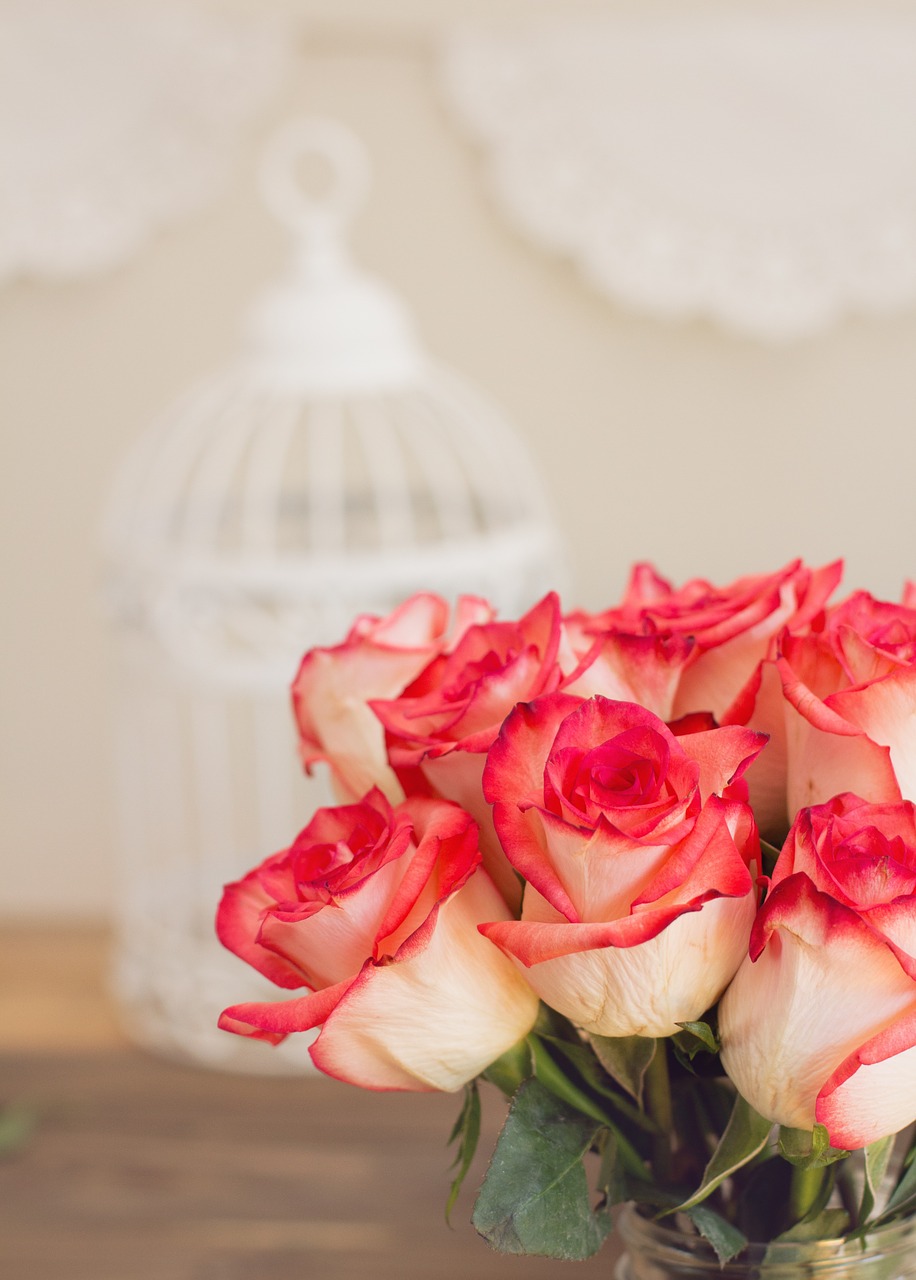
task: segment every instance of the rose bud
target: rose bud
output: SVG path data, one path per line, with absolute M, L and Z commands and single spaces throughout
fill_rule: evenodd
M 639 637 L 659 648 L 660 668 L 655 682 L 670 702 L 670 711 L 653 701 L 650 705 L 667 719 L 697 711 L 709 711 L 721 722 L 733 702 L 770 652 L 774 639 L 785 629 L 801 633 L 819 624 L 826 601 L 841 577 L 842 561 L 812 571 L 797 559 L 773 574 L 745 576 L 722 588 L 696 578 L 676 589 L 645 562 L 634 566 L 622 603 L 588 620 L 577 614 L 579 629 L 597 636 L 606 631 L 613 638 Z M 660 639 L 689 641 L 689 651 L 661 650 Z
M 769 892 L 754 924 L 749 953 L 720 1003 L 719 1022 L 724 1067 L 742 1095 L 765 1118 L 799 1129 L 811 1129 L 815 1122 L 826 1125 L 833 1147 L 855 1150 L 916 1121 L 916 811 L 911 803 L 874 805 L 848 793 L 799 813 L 777 862 Z
M 373 700 L 370 706 L 386 729 L 389 759 L 397 771 L 418 769 L 424 785 L 435 794 L 454 801 L 474 816 L 479 825 L 485 864 L 511 906 L 516 908 L 520 894 L 516 875 L 506 863 L 494 833 L 489 809 L 482 792 L 481 780 L 487 752 L 513 705 L 558 687 L 564 676 L 559 660 L 563 638 L 559 599 L 551 592 L 518 621 L 487 622 L 469 627 L 451 651 L 435 657 L 397 698 Z M 574 669 L 578 660 L 570 653 L 570 662 Z
M 414 797 L 393 809 L 377 789 L 356 804 L 319 810 L 291 847 L 273 856 L 240 881 L 227 886 L 217 914 L 217 932 L 224 945 L 282 988 L 307 988 L 310 993 L 287 1001 L 240 1004 L 226 1010 L 219 1019 L 223 1029 L 277 1043 L 290 1034 L 322 1027 L 309 1053 L 325 1073 L 366 1088 L 421 1091 L 458 1089 L 527 1034 L 537 1015 L 537 998 L 512 965 L 476 931 L 479 922 L 505 918 L 508 908 L 481 866 L 475 823 L 460 808 L 445 801 Z
M 806 636 L 783 636 L 776 660 L 767 664 L 744 718 L 771 734 L 771 747 L 753 772 L 761 794 L 778 800 L 784 831 L 789 817 L 805 806 L 823 803 L 841 792 L 855 790 L 880 803 L 916 798 L 916 609 L 875 599 L 859 591 L 830 611 L 823 631 Z
M 368 704 L 369 699 L 395 697 L 434 656 L 454 645 L 469 625 L 492 619 L 493 611 L 488 602 L 472 597 L 459 598 L 450 628 L 448 604 L 438 596 L 427 593 L 412 596 L 384 619 L 365 614 L 357 619 L 343 643 L 332 647 L 314 648 L 305 655 L 291 690 L 300 739 L 300 755 L 307 770 L 317 761 L 329 762 L 336 791 L 341 800 L 354 800 L 376 785 L 395 803 L 403 797 L 403 791 L 387 760 L 383 730 Z
M 541 998 L 584 1030 L 606 1036 L 674 1034 L 678 1023 L 698 1019 L 719 996 L 745 955 L 757 893 L 751 866 L 760 860 L 753 815 L 741 799 L 740 775 L 764 745 L 764 738 L 743 728 L 705 728 L 678 736 L 656 716 L 638 705 L 596 697 L 586 700 L 558 692 L 517 708 L 509 717 L 488 759 L 483 782 L 507 859 L 526 879 L 521 919 L 483 924 L 480 930 L 517 962 Z

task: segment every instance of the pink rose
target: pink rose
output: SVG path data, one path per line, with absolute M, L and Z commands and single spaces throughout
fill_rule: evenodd
M 873 805 L 849 793 L 799 813 L 777 863 L 770 890 L 754 924 L 749 954 L 720 1003 L 719 1018 L 723 1065 L 742 1095 L 761 1114 L 774 1122 L 808 1130 L 817 1122 L 825 1125 L 835 1148 L 857 1149 L 916 1121 L 916 810 L 912 804 Z
M 506 905 L 480 865 L 476 828 L 468 815 L 450 803 L 415 796 L 394 809 L 377 789 L 356 804 L 320 810 L 290 848 L 268 859 L 239 882 L 227 886 L 217 916 L 217 930 L 222 943 L 282 988 L 308 988 L 310 993 L 288 1001 L 244 1004 L 228 1008 L 219 1019 L 223 1029 L 277 1043 L 291 1033 L 322 1027 L 309 1052 L 317 1066 L 330 1075 L 371 1089 L 452 1090 L 459 1088 L 529 1032 L 537 1014 L 537 998 L 509 962 L 476 931 L 478 923 L 506 917 Z
M 665 655 L 666 677 L 677 686 L 666 691 L 671 705 L 652 703 L 666 719 L 696 711 L 709 711 L 721 722 L 731 704 L 769 652 L 773 640 L 785 627 L 797 632 L 815 625 L 843 570 L 841 561 L 813 571 L 797 560 L 775 573 L 741 578 L 721 589 L 702 579 L 691 580 L 676 590 L 648 564 L 635 565 L 622 603 L 585 622 L 583 615 L 577 615 L 583 628 L 596 635 L 605 632 L 611 636 L 678 637 L 688 645 L 687 649 Z
M 694 650 L 694 643 L 688 636 L 656 630 L 651 620 L 646 620 L 638 633 L 621 630 L 605 630 L 594 616 L 578 611 L 564 617 L 564 631 L 579 664 L 578 669 L 563 687 L 580 696 L 589 697 L 597 694 L 614 700 L 636 702 L 667 721 L 673 718 L 676 694 L 687 662 Z
M 785 635 L 781 640 L 777 658 L 765 664 L 759 679 L 746 692 L 747 704 L 740 717 L 771 735 L 770 746 L 753 771 L 753 796 L 762 827 L 777 826 L 806 805 L 825 802 L 832 796 L 851 789 L 878 803 L 916 797 L 916 609 L 875 600 L 865 592 L 858 592 L 829 612 L 823 631 L 802 636 Z
M 340 799 L 356 799 L 376 785 L 395 803 L 404 795 L 387 759 L 382 728 L 368 704 L 369 699 L 391 697 L 399 693 L 431 659 L 457 641 L 470 624 L 491 620 L 494 611 L 485 601 L 471 597 L 460 598 L 449 630 L 449 607 L 443 599 L 429 593 L 412 596 L 385 619 L 365 615 L 358 618 L 342 644 L 328 648 L 314 648 L 305 655 L 292 688 L 294 710 L 299 730 L 301 759 L 308 770 L 316 761 L 328 761 Z
M 475 817 L 480 827 L 485 864 L 511 905 L 516 906 L 520 887 L 496 842 L 481 783 L 486 754 L 498 734 L 503 720 L 517 702 L 529 700 L 558 686 L 564 676 L 560 664 L 562 633 L 559 600 L 551 592 L 518 621 L 490 621 L 469 627 L 451 651 L 435 657 L 398 696 L 387 700 L 373 699 L 370 705 L 387 732 L 388 757 L 397 771 L 418 769 L 426 786 L 438 795 L 455 801 Z M 576 658 L 570 654 L 570 663 L 575 668 Z
M 750 864 L 760 858 L 751 810 L 730 789 L 763 745 L 762 737 L 742 728 L 708 728 L 678 736 L 656 716 L 638 705 L 596 697 L 586 700 L 560 692 L 518 707 L 509 717 L 488 759 L 483 782 L 499 836 L 511 864 L 527 879 L 521 919 L 483 924 L 480 930 L 517 962 L 541 998 L 586 1031 L 608 1036 L 674 1034 L 679 1022 L 697 1019 L 715 1002 L 744 956 L 755 911 L 756 890 Z

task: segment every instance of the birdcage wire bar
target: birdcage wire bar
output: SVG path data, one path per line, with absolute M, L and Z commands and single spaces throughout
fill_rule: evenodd
M 275 989 L 217 944 L 212 922 L 222 886 L 285 845 L 331 795 L 324 775 L 306 778 L 298 763 L 287 689 L 305 648 L 340 642 L 358 613 L 386 614 L 414 590 L 483 594 L 509 617 L 567 578 L 564 557 L 542 484 L 523 444 L 494 405 L 456 374 L 426 357 L 414 340 L 396 299 L 352 269 L 340 245 L 330 254 L 334 219 L 322 215 L 319 259 L 299 250 L 296 280 L 259 312 L 261 327 L 229 368 L 199 382 L 154 423 L 124 462 L 112 491 L 103 535 L 116 682 L 120 881 L 114 979 L 125 1024 L 136 1040 L 160 1052 L 215 1066 L 252 1070 L 301 1070 L 308 1059 L 302 1037 L 292 1037 L 275 1051 L 216 1030 L 216 1018 L 225 1004 L 275 996 Z M 330 316 L 346 317 L 335 352 L 321 329 L 322 364 L 302 339 Z M 339 134 L 306 129 L 298 140 L 339 160 Z M 312 206 L 299 234 L 314 234 Z M 356 172 L 351 138 L 345 145 L 350 171 Z

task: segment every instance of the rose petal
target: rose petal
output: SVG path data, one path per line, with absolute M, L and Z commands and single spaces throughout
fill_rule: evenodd
M 774 661 L 764 661 L 724 716 L 723 724 L 745 724 L 767 736 L 767 746 L 751 763 L 745 776 L 748 784 L 749 799 L 761 832 L 780 841 L 789 825 L 788 792 L 787 704 L 783 694 L 782 681 Z
M 666 721 L 672 717 L 677 686 L 693 648 L 693 643 L 688 637 L 668 634 L 631 635 L 619 630 L 592 638 L 592 647 L 577 673 L 563 684 L 564 690 L 587 698 L 597 694 L 612 699 L 639 703 Z M 578 626 L 587 626 L 583 615 L 573 615 Z
M 350 892 L 344 897 L 345 905 L 329 904 L 304 919 L 274 911 L 266 916 L 259 935 L 259 942 L 301 969 L 309 986 L 316 988 L 337 983 L 356 972 L 373 950 L 377 935 L 404 873 L 404 866 L 391 861 L 373 874 L 371 892 Z
M 263 946 L 259 939 L 263 923 L 268 911 L 276 906 L 276 901 L 265 892 L 260 882 L 259 871 L 255 870 L 237 882 L 226 885 L 217 911 L 216 922 L 217 935 L 224 946 L 280 987 L 292 989 L 306 985 L 306 975 L 296 963 Z
M 882 748 L 887 748 L 901 795 L 916 801 L 916 667 L 896 669 L 886 677 L 863 687 L 838 692 L 829 698 L 830 707 L 857 727 Z M 889 798 L 882 796 L 872 796 L 870 789 L 861 784 L 857 789 L 875 799 Z
M 678 1022 L 698 1020 L 717 999 L 744 955 L 755 906 L 753 892 L 742 899 L 718 899 L 706 903 L 699 911 L 671 916 L 658 932 L 631 946 L 601 945 L 625 923 L 639 926 L 646 917 L 634 917 L 611 926 L 521 923 L 481 926 L 487 935 L 529 967 L 525 976 L 544 1001 L 589 1033 L 612 1036 L 634 1035 L 665 1036 L 676 1033 Z M 537 936 L 553 932 L 564 935 L 569 952 L 538 962 Z
M 682 735 L 678 740 L 686 755 L 699 765 L 699 787 L 704 802 L 709 796 L 722 794 L 729 784 L 741 778 L 767 745 L 767 735 L 738 726 L 724 726 L 708 731 Z
M 481 856 L 478 847 L 476 826 L 470 816 L 456 806 L 423 797 L 410 797 L 403 806 L 413 819 L 417 849 L 407 868 L 401 870 L 401 878 L 384 918 L 379 925 L 373 959 L 380 960 L 382 956 L 398 954 L 406 939 L 423 926 L 433 927 L 435 909 L 466 882 L 480 864 Z
M 914 997 L 913 985 L 890 951 L 854 913 L 818 891 L 804 875 L 795 874 L 772 890 L 753 927 L 749 959 L 743 963 L 719 1005 L 719 1022 L 723 1066 L 744 1098 L 766 1118 L 792 1127 L 810 1129 L 815 1122 L 815 1099 L 836 1068 L 877 1029 L 907 1010 Z
M 271 1002 L 250 1002 L 229 1007 L 220 1016 L 218 1025 L 224 1030 L 276 1044 L 281 1042 L 290 1034 L 313 1029 L 323 1023 L 349 988 L 352 979 L 295 1000 Z
M 652 882 L 671 854 L 668 842 L 638 841 L 621 833 L 603 821 L 592 831 L 582 831 L 541 810 L 531 810 L 524 816 L 530 824 L 542 823 L 551 870 L 562 889 L 561 893 L 539 891 L 573 922 L 602 922 L 629 914 L 631 902 Z M 553 886 L 553 878 L 538 874 L 536 879 L 549 888 Z
M 899 1132 L 916 1119 L 916 1000 L 911 1011 L 867 1042 L 847 1058 L 833 1074 L 821 1091 L 816 1104 L 816 1119 L 827 1127 L 832 1145 L 852 1150 L 863 1147 L 885 1136 Z
M 826 802 L 831 796 L 848 791 L 862 792 L 875 802 L 900 800 L 901 796 L 888 749 L 875 743 L 860 728 L 818 697 L 798 678 L 786 659 L 779 659 L 776 664 L 782 680 L 786 703 L 786 735 L 788 766 L 788 800 L 790 814 L 810 805 Z
M 332 1012 L 310 1052 L 320 1070 L 368 1089 L 457 1090 L 530 1030 L 537 1015 L 537 997 L 511 964 L 475 930 L 480 918 L 507 914 L 502 899 L 485 874 L 478 873 L 439 910 L 437 925 L 424 949 L 405 960 L 382 966 L 367 966 Z

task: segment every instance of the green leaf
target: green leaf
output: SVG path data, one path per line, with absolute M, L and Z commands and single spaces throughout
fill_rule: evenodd
M 639 1036 L 607 1037 L 592 1035 L 589 1040 L 602 1067 L 637 1103 L 641 1105 L 645 1075 L 657 1049 L 657 1041 L 653 1038 Z
M 541 1003 L 537 1019 L 533 1030 L 536 1035 L 550 1036 L 576 1043 L 581 1043 L 580 1034 L 570 1021 L 545 1004 Z
M 861 1204 L 859 1209 L 857 1226 L 864 1229 L 874 1209 L 895 1146 L 896 1134 L 891 1134 L 867 1146 L 864 1151 L 865 1180 Z
M 615 1119 L 601 1103 L 580 1087 L 555 1060 L 550 1053 L 550 1046 L 557 1044 L 552 1038 L 548 1041 L 541 1037 L 532 1034 L 529 1038 L 536 1077 L 551 1093 L 571 1107 L 615 1132 L 617 1139 L 619 1156 L 630 1173 L 637 1178 L 648 1180 L 651 1176 L 643 1159 L 619 1127 Z M 634 1117 L 642 1127 L 649 1127 L 650 1123 L 646 1117 L 634 1111 Z M 619 1108 L 626 1100 L 608 1095 Z M 581 1044 L 577 1047 L 585 1054 L 590 1054 Z M 571 1047 L 563 1043 L 564 1053 Z
M 716 1034 L 710 1025 L 702 1020 L 698 1022 L 682 1022 L 677 1024 L 688 1036 L 678 1036 L 677 1039 L 683 1051 L 692 1059 L 696 1054 L 704 1049 L 709 1052 L 715 1054 L 720 1051 L 720 1044 Z
M 616 1089 L 591 1048 L 580 1041 L 574 1044 L 551 1036 L 543 1036 L 538 1039 L 543 1042 L 558 1069 L 575 1082 L 598 1096 L 595 1101 L 607 1115 L 601 1100 L 606 1100 L 630 1122 L 647 1132 L 654 1132 L 656 1128 L 651 1119 Z
M 541 1255 L 569 1260 L 582 1260 L 595 1254 L 611 1229 L 610 1215 L 604 1210 L 593 1211 L 583 1158 L 595 1141 L 599 1126 L 563 1103 L 536 1079 L 523 1084 L 514 1098 L 475 1205 L 472 1221 L 478 1232 L 496 1249 L 508 1253 Z
M 776 1238 L 780 1242 L 797 1242 L 838 1238 L 846 1235 L 850 1227 L 849 1213 L 843 1208 L 822 1208 L 818 1213 L 807 1216 Z
M 780 1154 L 790 1163 L 797 1167 L 807 1169 L 824 1167 L 849 1156 L 848 1150 L 831 1148 L 828 1131 L 824 1125 L 816 1123 L 811 1131 L 795 1129 L 785 1126 L 780 1126 L 778 1147 Z
M 531 1076 L 532 1072 L 531 1052 L 526 1039 L 522 1039 L 487 1067 L 482 1074 L 483 1078 L 500 1089 L 507 1098 L 511 1099 L 522 1082 Z
M 540 1037 L 531 1034 L 529 1038 L 535 1076 L 550 1092 L 569 1105 L 602 1125 L 613 1124 L 613 1119 L 601 1105 L 582 1090 L 564 1071 L 556 1062 L 550 1053 L 548 1047 Z
M 692 1075 L 707 1076 L 714 1073 L 721 1074 L 721 1069 L 717 1056 L 721 1048 L 718 1036 L 714 1010 L 704 1020 L 678 1023 L 680 1030 L 669 1038 L 676 1060 Z
M 773 1125 L 753 1110 L 741 1095 L 737 1095 L 730 1118 L 717 1147 L 705 1169 L 701 1183 L 696 1192 L 679 1206 L 680 1210 L 686 1212 L 702 1202 L 727 1178 L 758 1155 L 766 1145 Z
M 739 1173 L 740 1190 L 737 1183 L 731 1196 L 736 1202 L 737 1216 L 736 1223 L 750 1240 L 771 1240 L 787 1227 L 786 1212 L 794 1169 L 769 1147 L 765 1153 Z
M 916 1204 L 916 1159 L 913 1158 L 915 1148 L 910 1153 L 906 1163 L 906 1169 L 881 1213 L 874 1221 L 873 1226 L 883 1223 L 893 1217 L 897 1217 L 912 1212 Z
M 761 871 L 766 875 L 772 875 L 781 850 L 779 848 L 765 840 L 761 839 L 760 842 L 763 866 Z
M 696 1113 L 698 1123 L 703 1134 L 717 1135 L 723 1132 L 731 1116 L 735 1101 L 735 1092 L 730 1083 L 721 1078 L 696 1078 L 684 1081 L 678 1092 Z
M 461 1111 L 448 1140 L 448 1145 L 452 1145 L 456 1140 L 459 1142 L 457 1155 L 452 1167 L 458 1166 L 458 1171 L 451 1185 L 445 1208 L 445 1218 L 448 1223 L 460 1190 L 474 1157 L 480 1136 L 481 1111 L 479 1092 L 476 1081 L 471 1081 L 465 1088 L 465 1096 Z
M 748 1244 L 748 1240 L 740 1231 L 711 1209 L 704 1205 L 694 1207 L 686 1211 L 688 1216 L 702 1236 L 711 1244 L 717 1255 L 720 1264 L 724 1265 L 739 1254 Z
M 603 1197 L 605 1204 L 609 1209 L 631 1198 L 624 1163 L 621 1159 L 618 1137 L 612 1130 L 606 1130 L 601 1134 L 600 1147 L 601 1158 L 597 1184 L 597 1188 Z

